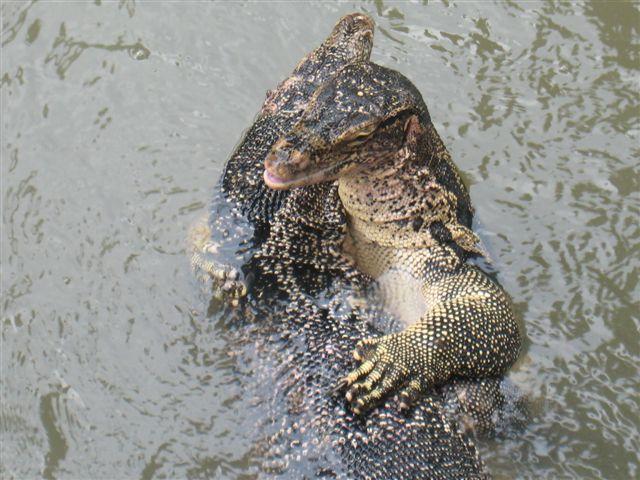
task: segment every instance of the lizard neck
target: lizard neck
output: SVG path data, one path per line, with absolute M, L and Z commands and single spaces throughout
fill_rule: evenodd
M 354 238 L 388 247 L 403 248 L 427 248 L 441 242 L 448 232 L 453 236 L 463 231 L 474 244 L 477 240 L 470 230 L 471 214 L 468 193 L 447 152 L 432 124 L 420 128 L 420 133 L 385 161 L 368 165 L 339 179 L 339 195 L 348 215 L 349 228 Z M 469 213 L 460 215 L 460 203 L 465 205 Z

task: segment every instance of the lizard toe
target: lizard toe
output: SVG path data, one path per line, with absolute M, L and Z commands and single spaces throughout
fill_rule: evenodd
M 359 395 L 363 393 L 370 392 L 383 376 L 383 372 L 378 368 L 374 368 L 369 374 L 365 376 L 364 380 L 353 383 L 345 395 L 347 400 L 351 401 Z
M 364 361 L 370 354 L 374 349 L 374 347 L 379 343 L 379 338 L 373 337 L 358 341 L 355 348 L 353 352 L 353 356 L 356 360 L 360 361 Z
M 361 378 L 366 375 L 374 368 L 375 364 L 374 360 L 366 360 L 357 368 L 349 373 L 343 380 L 345 386 L 350 386 Z
M 380 383 L 373 389 L 367 393 L 355 399 L 351 403 L 352 409 L 355 414 L 359 415 L 371 409 L 377 404 L 392 390 L 401 382 L 400 377 L 397 377 L 398 379 L 391 382 Z

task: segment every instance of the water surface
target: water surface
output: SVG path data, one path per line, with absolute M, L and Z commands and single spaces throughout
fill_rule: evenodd
M 239 478 L 252 463 L 251 445 L 244 434 L 242 383 L 226 348 L 224 320 L 218 312 L 205 313 L 209 300 L 191 276 L 185 254 L 186 229 L 204 212 L 225 160 L 257 111 L 265 93 L 291 70 L 301 56 L 322 40 L 342 13 L 361 10 L 374 16 L 377 26 L 373 60 L 406 73 L 423 93 L 438 128 L 469 183 L 483 234 L 500 271 L 500 280 L 513 297 L 530 339 L 526 353 L 512 376 L 536 401 L 540 414 L 523 436 L 483 446 L 483 453 L 496 478 L 626 479 L 638 477 L 638 397 L 639 225 L 639 5 L 625 2 L 560 3 L 421 2 L 271 3 L 119 2 L 3 2 L 1 43 L 2 157 L 2 380 L 0 420 L 2 478 Z

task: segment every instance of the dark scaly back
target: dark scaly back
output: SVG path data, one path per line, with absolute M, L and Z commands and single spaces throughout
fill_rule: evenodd
M 373 21 L 366 15 L 355 13 L 342 17 L 323 44 L 304 58 L 296 67 L 290 77 L 281 82 L 276 89 L 270 91 L 255 122 L 249 129 L 227 163 L 222 178 L 222 191 L 225 197 L 238 205 L 243 213 L 251 222 L 265 226 L 281 206 L 288 193 L 274 191 L 266 187 L 263 181 L 264 160 L 276 140 L 296 123 L 300 117 L 309 98 L 317 87 L 350 63 L 367 60 L 371 53 L 373 34 Z

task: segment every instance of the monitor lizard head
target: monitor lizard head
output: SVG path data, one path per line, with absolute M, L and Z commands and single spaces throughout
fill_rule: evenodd
M 348 173 L 393 159 L 403 148 L 414 130 L 423 124 L 430 123 L 428 111 L 420 94 L 410 81 L 397 72 L 369 62 L 361 62 L 346 66 L 341 72 L 317 88 L 307 105 L 301 119 L 275 143 L 265 160 L 264 182 L 273 189 L 287 189 L 335 179 Z

